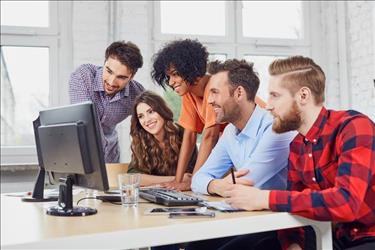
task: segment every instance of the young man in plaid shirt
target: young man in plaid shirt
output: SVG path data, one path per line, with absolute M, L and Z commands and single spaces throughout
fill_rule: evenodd
M 96 110 L 100 121 L 100 128 L 102 136 L 102 143 L 104 151 L 105 163 L 118 163 L 120 155 L 116 126 L 130 115 L 131 115 L 132 109 L 136 96 L 144 91 L 144 87 L 138 82 L 133 79 L 138 69 L 142 67 L 143 63 L 143 59 L 139 48 L 131 42 L 118 41 L 113 43 L 105 50 L 105 59 L 103 67 L 91 64 L 84 64 L 78 67 L 71 75 L 69 82 L 69 92 L 71 103 L 78 103 L 86 101 L 92 101 L 95 105 Z
M 333 249 L 375 249 L 375 126 L 373 121 L 366 116 L 353 110 L 343 111 L 327 110 L 323 105 L 324 99 L 325 75 L 321 68 L 309 58 L 298 56 L 274 61 L 269 68 L 270 75 L 268 108 L 274 117 L 273 130 L 280 133 L 297 129 L 299 133 L 290 145 L 288 180 L 288 191 L 269 191 L 241 185 L 235 185 L 224 194 L 228 203 L 234 207 L 250 210 L 270 209 L 274 211 L 283 211 L 313 219 L 333 222 Z M 279 231 L 279 238 L 284 249 L 300 249 L 305 247 L 308 240 L 304 238 L 303 228 Z

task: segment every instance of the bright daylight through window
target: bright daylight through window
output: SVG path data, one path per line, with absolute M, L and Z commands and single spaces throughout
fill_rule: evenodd
M 1 93 L 1 146 L 25 146 L 34 144 L 34 140 L 32 126 L 32 122 L 37 116 L 40 109 L 48 108 L 49 100 L 49 49 L 40 47 L 19 47 L 1 46 Z
M 221 36 L 225 36 L 226 13 L 225 8 L 226 4 L 225 1 L 160 1 L 161 32 L 165 34 L 187 34 L 202 35 Z M 208 13 L 215 13 L 215 15 L 211 15 L 207 16 Z
M 276 60 L 277 59 L 285 58 L 286 57 L 274 56 L 267 56 L 249 55 L 245 55 L 244 58 L 246 61 L 253 62 L 254 64 L 254 69 L 258 74 L 260 81 L 260 85 L 257 94 L 259 96 L 264 100 L 267 100 L 268 96 L 268 89 L 267 89 L 269 78 L 268 67 L 272 61 Z
M 49 1 L 1 1 L 1 25 L 7 26 L 40 27 L 49 27 Z
M 302 26 L 303 26 L 302 3 L 301 1 L 242 1 L 243 8 L 242 9 L 242 26 L 243 28 L 242 33 L 244 37 L 278 38 L 291 39 L 303 39 L 303 31 Z M 278 20 L 271 22 L 268 20 Z
M 39 111 L 48 107 L 53 103 L 57 103 L 57 95 L 52 93 L 57 80 L 57 43 L 59 35 L 57 28 L 57 3 L 49 1 L 1 1 L 1 48 L 0 52 L 1 68 L 1 164 L 30 164 L 36 162 L 36 154 L 32 121 L 37 118 Z

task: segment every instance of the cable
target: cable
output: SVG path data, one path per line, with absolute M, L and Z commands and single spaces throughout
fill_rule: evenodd
M 97 198 L 98 197 L 86 197 L 79 199 L 76 204 L 76 205 L 80 205 L 79 204 L 82 200 L 89 199 L 94 199 L 99 200 L 103 201 L 102 200 Z M 115 202 L 107 201 L 110 203 L 116 205 L 122 205 L 122 203 L 120 202 Z M 143 202 L 141 201 L 140 201 L 137 203 L 152 203 L 148 201 Z
M 76 205 L 80 204 L 78 203 L 82 201 L 82 200 L 89 199 L 98 199 L 95 197 L 85 197 L 80 199 L 79 199 L 76 204 Z

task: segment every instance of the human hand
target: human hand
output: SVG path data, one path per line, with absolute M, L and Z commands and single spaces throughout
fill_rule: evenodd
M 302 250 L 302 248 L 298 245 L 300 244 L 294 243 L 290 245 L 287 249 L 288 250 Z
M 226 178 L 221 179 L 217 179 L 210 182 L 208 186 L 208 189 L 209 193 L 213 193 L 217 194 L 221 196 L 224 196 L 224 192 L 234 185 L 233 180 L 231 174 L 230 174 L 225 177 Z M 235 171 L 234 174 L 236 183 L 239 184 L 247 186 L 252 186 L 254 183 L 252 181 L 245 179 L 239 177 L 241 177 L 249 173 L 249 169 L 240 169 L 239 171 Z
M 269 209 L 269 202 L 268 204 L 269 196 L 269 190 L 261 190 L 257 188 L 251 186 L 247 186 L 241 185 L 235 184 L 237 185 L 232 185 L 229 189 L 223 192 L 223 196 L 227 199 L 224 201 L 233 207 L 236 208 L 248 210 L 250 211 L 257 210 Z
M 170 182 L 166 182 L 161 184 L 162 187 L 169 189 L 180 191 L 190 191 L 191 189 L 191 178 L 190 176 L 190 180 L 185 181 L 181 182 L 176 182 L 178 181 L 174 180 Z M 184 174 L 184 178 L 185 180 L 185 176 Z
M 240 184 L 248 186 L 251 186 L 255 184 L 251 181 L 247 179 L 241 178 L 239 177 L 242 177 L 248 174 L 251 171 L 248 169 L 241 169 L 239 170 L 234 172 L 235 182 L 236 184 Z M 234 184 L 233 182 L 232 175 L 230 174 L 228 174 L 223 180 L 229 184 Z
M 192 174 L 190 173 L 186 173 L 183 175 L 183 178 L 182 182 L 191 182 L 192 178 Z

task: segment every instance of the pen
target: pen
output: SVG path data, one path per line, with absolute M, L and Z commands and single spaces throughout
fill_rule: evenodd
M 231 173 L 233 184 L 236 184 L 234 172 L 234 167 L 231 167 Z

